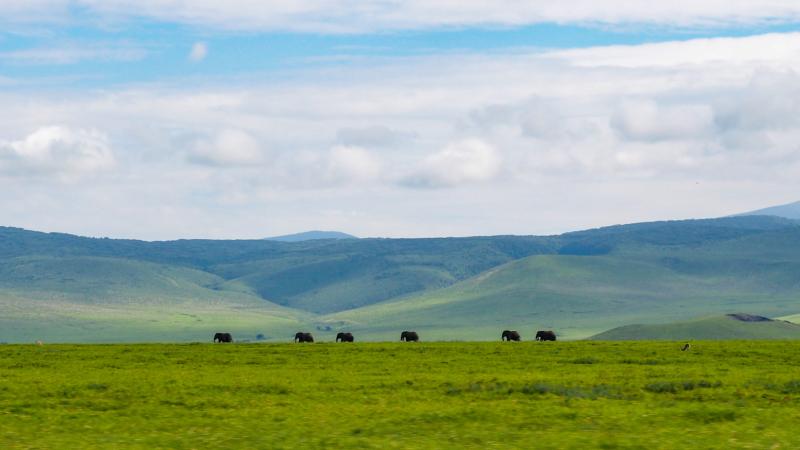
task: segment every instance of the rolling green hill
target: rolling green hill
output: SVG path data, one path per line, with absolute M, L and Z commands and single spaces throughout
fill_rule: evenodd
M 282 307 L 241 291 L 217 288 L 223 281 L 220 277 L 194 269 L 131 260 L 101 257 L 32 257 L 9 258 L 0 262 L 0 341 L 28 341 L 38 339 L 87 342 L 144 341 L 197 339 L 204 340 L 220 327 L 256 336 L 251 330 L 273 330 L 287 336 L 301 323 L 308 323 L 310 314 Z
M 277 340 L 288 339 L 296 329 L 314 330 L 327 340 L 338 328 L 356 331 L 360 340 L 396 339 L 399 329 L 415 328 L 427 339 L 497 339 L 503 328 L 516 328 L 529 340 L 537 329 L 552 328 L 564 338 L 583 338 L 611 328 L 632 323 L 654 323 L 741 311 L 777 316 L 800 313 L 800 226 L 794 221 L 773 217 L 743 217 L 621 225 L 554 236 L 504 236 L 463 238 L 315 240 L 298 242 L 185 240 L 162 242 L 87 238 L 55 233 L 43 233 L 0 227 L 0 341 L 42 339 L 68 341 L 205 340 L 214 331 L 232 331 L 237 336 L 252 339 L 258 332 Z
M 800 325 L 782 320 L 773 320 L 761 317 L 737 314 L 726 315 L 665 324 L 656 324 L 646 325 L 638 324 L 619 327 L 603 332 L 591 337 L 592 340 L 740 340 L 761 339 L 800 339 Z
M 0 261 L 16 262 L 15 258 L 34 256 L 61 258 L 92 256 L 130 260 L 198 270 L 220 278 L 216 284 L 223 289 L 233 288 L 275 303 L 316 313 L 328 313 L 357 307 L 394 298 L 398 296 L 448 285 L 509 261 L 533 254 L 555 252 L 557 243 L 549 238 L 508 236 L 490 237 L 426 239 L 375 239 L 317 240 L 288 243 L 263 240 L 240 240 L 226 241 L 188 240 L 157 242 L 87 238 L 53 233 L 41 233 L 9 228 L 0 228 Z
M 497 330 L 514 327 L 530 337 L 538 329 L 554 329 L 565 338 L 584 338 L 610 328 L 639 322 L 652 323 L 690 319 L 694 317 L 747 310 L 775 316 L 790 314 L 800 310 L 800 230 L 793 227 L 765 231 L 727 239 L 701 240 L 696 232 L 675 236 L 669 241 L 650 230 L 644 235 L 607 235 L 600 238 L 612 243 L 603 254 L 577 255 L 535 255 L 505 264 L 472 278 L 445 288 L 333 315 L 326 317 L 372 333 L 379 333 L 381 329 L 415 327 L 426 331 L 435 338 L 476 339 L 496 338 Z M 597 240 L 583 240 L 597 249 L 598 236 L 589 236 Z

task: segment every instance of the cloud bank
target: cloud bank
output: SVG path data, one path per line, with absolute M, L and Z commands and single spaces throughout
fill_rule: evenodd
M 521 26 L 540 23 L 605 25 L 623 25 L 641 24 L 672 27 L 715 27 L 790 22 L 800 20 L 800 6 L 794 0 L 776 0 L 740 2 L 721 0 L 676 0 L 656 3 L 637 0 L 567 0 L 555 2 L 546 0 L 472 0 L 444 1 L 408 0 L 399 2 L 350 0 L 275 0 L 267 2 L 252 0 L 230 0 L 223 2 L 212 0 L 7 0 L 0 4 L 0 15 L 7 21 L 52 21 L 80 10 L 82 21 L 88 16 L 103 22 L 139 17 L 177 23 L 226 29 L 344 33 L 450 27 L 491 26 Z
M 264 236 L 317 226 L 368 235 L 434 235 L 553 232 L 611 223 L 664 218 L 722 215 L 795 199 L 800 187 L 800 33 L 786 33 L 751 37 L 592 48 L 573 51 L 460 54 L 383 59 L 306 73 L 299 77 L 236 85 L 223 82 L 200 85 L 175 82 L 59 96 L 5 92 L 0 97 L 7 113 L 0 126 L 0 199 L 19 226 L 42 222 L 41 215 L 18 204 L 37 202 L 60 219 L 58 230 L 88 232 L 118 224 L 118 234 L 141 237 Z M 141 222 L 143 217 L 161 217 L 154 229 Z M 20 176 L 38 180 L 34 188 L 23 188 Z M 95 220 L 87 210 L 103 210 Z

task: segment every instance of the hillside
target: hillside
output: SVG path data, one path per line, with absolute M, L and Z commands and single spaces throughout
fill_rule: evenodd
M 497 265 L 532 254 L 554 252 L 556 244 L 546 238 L 513 236 L 464 238 L 318 240 L 298 242 L 278 242 L 263 240 L 234 240 L 230 241 L 188 240 L 157 242 L 89 238 L 53 233 L 42 233 L 10 228 L 0 228 L 0 260 L 14 265 L 17 257 L 44 256 L 55 258 L 86 257 L 104 257 L 146 262 L 198 270 L 217 277 L 212 287 L 216 289 L 234 289 L 271 302 L 316 313 L 326 313 L 353 308 L 432 288 L 438 288 L 472 276 Z
M 608 229 L 582 238 L 583 248 L 606 248 L 602 254 L 576 255 L 535 255 L 497 267 L 477 276 L 445 288 L 328 316 L 330 321 L 341 321 L 374 333 L 386 328 L 402 328 L 415 326 L 439 338 L 457 338 L 494 339 L 498 329 L 516 328 L 529 337 L 538 329 L 555 329 L 562 337 L 573 339 L 584 338 L 610 328 L 638 322 L 655 323 L 737 311 L 743 309 L 760 311 L 775 316 L 796 313 L 800 308 L 800 232 L 797 227 L 769 230 L 729 239 L 696 239 L 707 231 L 688 228 L 685 233 L 676 232 L 676 224 L 666 224 L 669 233 L 658 233 L 656 228 L 642 227 L 634 234 L 626 234 L 623 227 L 610 234 Z
M 761 215 L 776 216 L 796 220 L 800 220 L 800 201 L 792 203 L 766 208 L 741 214 L 739 216 L 746 216 Z
M 414 328 L 422 332 L 424 339 L 497 339 L 498 329 L 515 327 L 529 340 L 537 328 L 553 328 L 565 339 L 583 338 L 614 327 L 632 323 L 652 323 L 746 310 L 777 316 L 800 313 L 800 227 L 795 221 L 773 217 L 743 217 L 621 225 L 555 236 L 511 236 L 417 239 L 357 239 L 280 242 L 264 240 L 187 240 L 156 242 L 89 238 L 0 227 L 0 341 L 16 341 L 34 338 L 80 341 L 134 340 L 197 340 L 221 329 L 252 338 L 259 332 L 279 341 L 299 328 L 331 333 L 344 327 L 358 332 L 362 340 L 396 339 L 397 329 Z
M 800 325 L 780 320 L 774 320 L 758 316 L 738 314 L 727 315 L 666 324 L 636 325 L 628 325 L 609 330 L 591 337 L 592 340 L 718 340 L 773 339 L 800 339 Z
M 0 260 L 0 341 L 29 341 L 40 339 L 51 341 L 100 342 L 182 340 L 205 340 L 220 328 L 253 338 L 257 332 L 289 336 L 297 326 L 310 320 L 310 314 L 280 306 L 252 295 L 243 290 L 216 288 L 223 280 L 217 276 L 193 269 L 122 259 L 99 257 L 32 257 Z

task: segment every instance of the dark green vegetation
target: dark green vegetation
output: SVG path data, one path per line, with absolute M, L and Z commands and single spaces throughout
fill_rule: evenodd
M 635 325 L 622 326 L 596 335 L 591 338 L 597 340 L 686 340 L 751 339 L 800 339 L 800 325 L 782 320 L 773 320 L 757 316 L 737 315 L 728 315 L 667 324 Z
M 0 346 L 0 448 L 492 448 L 613 448 L 636 449 L 669 448 L 799 448 L 800 436 L 795 427 L 800 417 L 800 344 L 787 342 L 727 342 L 696 342 L 690 352 L 680 352 L 680 343 L 622 343 L 598 342 L 521 343 L 317 344 L 84 345 Z
M 207 340 L 217 331 L 231 331 L 239 341 L 264 333 L 266 340 L 290 340 L 297 330 L 312 330 L 318 339 L 332 340 L 338 330 L 354 331 L 358 340 L 397 340 L 401 329 L 419 330 L 422 339 L 467 340 L 498 339 L 501 329 L 518 329 L 525 341 L 538 329 L 555 329 L 563 339 L 583 338 L 625 324 L 666 322 L 741 311 L 776 317 L 800 312 L 800 227 L 796 221 L 774 217 L 752 216 L 719 219 L 647 223 L 611 227 L 547 237 L 513 236 L 435 239 L 375 239 L 315 240 L 290 243 L 265 240 L 235 241 L 184 240 L 164 242 L 97 239 L 0 227 L 0 341 L 132 341 Z

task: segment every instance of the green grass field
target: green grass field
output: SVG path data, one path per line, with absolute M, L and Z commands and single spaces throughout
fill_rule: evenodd
M 752 342 L 695 342 L 691 351 L 681 352 L 677 342 L 438 343 L 272 344 L 0 345 L 0 448 L 550 448 L 799 448 L 800 435 L 795 428 L 800 416 L 800 341 Z

